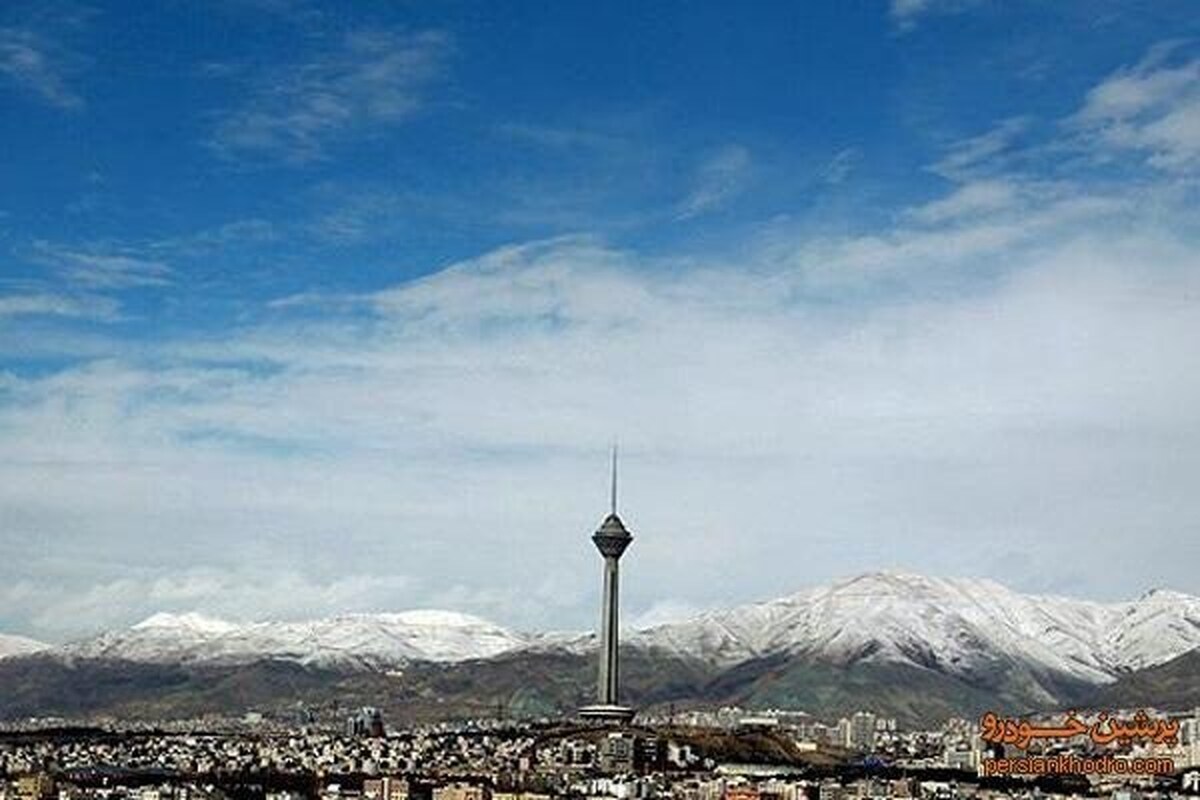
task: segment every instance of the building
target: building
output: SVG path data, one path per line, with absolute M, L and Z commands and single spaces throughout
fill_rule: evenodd
M 14 784 L 13 796 L 15 800 L 50 800 L 55 794 L 55 783 L 53 777 L 47 772 L 38 772 L 16 777 Z
M 364 707 L 346 720 L 346 735 L 353 738 L 364 737 L 382 737 L 386 734 L 381 710 L 374 707 Z
M 851 721 L 846 718 L 840 718 L 834 730 L 833 742 L 839 746 L 847 748 L 851 747 L 852 737 L 852 728 Z
M 728 785 L 723 794 L 723 800 L 760 800 L 760 795 L 759 791 L 755 786 L 746 784 L 738 784 L 736 785 Z
M 600 720 L 628 721 L 634 716 L 634 710 L 619 704 L 619 559 L 633 539 L 617 512 L 617 451 L 615 445 L 612 452 L 610 512 L 591 538 L 604 560 L 604 571 L 597 696 L 597 702 L 580 710 L 582 716 Z
M 876 716 L 870 712 L 860 711 L 852 715 L 849 721 L 849 740 L 847 744 L 850 748 L 864 752 L 870 752 L 874 750 L 876 739 Z
M 1190 716 L 1180 720 L 1179 743 L 1184 749 L 1184 758 L 1187 763 L 1181 766 L 1193 767 L 1200 766 L 1200 709 L 1195 709 Z
M 363 784 L 363 800 L 409 800 L 409 785 L 407 780 L 391 776 L 374 779 L 366 779 Z
M 559 743 L 556 761 L 558 765 L 568 767 L 577 767 L 590 766 L 593 761 L 593 750 L 589 742 L 581 739 L 565 738 Z
M 490 790 L 483 786 L 464 782 L 455 782 L 434 787 L 432 791 L 432 800 L 491 800 Z
M 638 736 L 635 741 L 634 766 L 638 772 L 656 772 L 664 770 L 666 766 L 665 754 L 666 750 L 661 739 L 657 736 L 652 734 Z
M 601 770 L 607 773 L 633 773 L 635 765 L 636 738 L 630 734 L 615 732 L 607 735 L 602 741 L 600 747 L 599 761 Z

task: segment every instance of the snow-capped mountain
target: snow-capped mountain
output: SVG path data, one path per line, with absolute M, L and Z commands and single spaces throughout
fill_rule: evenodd
M 1034 675 L 1093 685 L 1105 684 L 1128 672 L 1160 664 L 1200 646 L 1200 598 L 1158 589 L 1130 602 L 1110 603 L 1020 594 L 990 580 L 937 578 L 894 572 L 865 574 L 775 600 L 704 614 L 689 620 L 625 634 L 624 642 L 635 647 L 657 649 L 723 669 L 758 658 L 781 655 L 829 664 L 871 663 L 909 665 L 971 680 L 1016 665 Z M 416 661 L 450 663 L 516 653 L 587 652 L 595 647 L 595 638 L 585 634 L 521 634 L 474 616 L 444 611 L 412 611 L 387 614 L 354 614 L 302 622 L 235 623 L 194 614 L 158 614 L 126 630 L 112 632 L 56 650 L 62 655 L 162 663 L 244 663 L 270 658 L 317 665 L 386 668 Z
M 301 622 L 262 622 L 241 624 L 195 614 L 157 614 L 126 630 L 112 632 L 59 649 L 62 655 L 95 658 L 114 658 L 153 663 L 241 663 L 270 658 L 323 666 L 390 667 L 413 661 L 452 662 L 491 657 L 527 644 L 526 639 L 478 617 L 447 611 L 418 610 L 399 613 L 352 614 Z
M 866 574 L 768 602 L 708 613 L 684 622 L 660 626 L 633 634 L 632 642 L 692 655 L 725 666 L 768 655 L 785 654 L 838 663 L 866 660 L 883 663 L 908 663 L 952 674 L 966 674 L 985 665 L 1015 660 L 1036 670 L 1096 684 L 1110 682 L 1123 673 L 1164 662 L 1200 646 L 1200 598 L 1176 592 L 1156 590 L 1130 602 L 1102 603 L 1057 597 L 1019 594 L 991 580 L 934 578 L 895 572 Z
M 50 648 L 47 644 L 25 637 L 13 635 L 0 634 L 0 659 L 11 657 L 29 655 Z
M 701 615 L 688 620 L 624 633 L 623 698 L 639 708 L 671 703 L 798 708 L 833 719 L 867 708 L 915 724 L 936 724 L 950 716 L 970 717 L 990 708 L 1019 710 L 1102 707 L 1116 698 L 1127 704 L 1186 710 L 1200 702 L 1192 676 L 1200 656 L 1200 598 L 1158 589 L 1129 602 L 1107 603 L 1020 594 L 988 580 L 933 578 L 887 571 L 859 576 L 774 600 Z M 294 709 L 298 698 L 315 703 L 361 702 L 363 695 L 389 702 L 397 715 L 457 716 L 505 702 L 542 713 L 573 710 L 593 690 L 595 635 L 573 633 L 515 633 L 476 617 L 442 610 L 385 614 L 354 614 L 300 622 L 234 622 L 193 614 L 158 614 L 132 627 L 48 651 L 52 658 L 0 658 L 0 686 L 17 690 L 0 692 L 0 719 L 34 715 L 129 714 L 131 707 L 153 719 L 192 714 Z M 296 664 L 338 668 L 346 675 L 315 673 Z

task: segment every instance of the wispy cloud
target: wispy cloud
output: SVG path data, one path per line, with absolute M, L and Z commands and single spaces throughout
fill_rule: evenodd
M 940 223 L 968 216 L 998 211 L 1013 206 L 1018 200 L 1024 188 L 1010 180 L 998 179 L 982 179 L 968 182 L 954 189 L 950 194 L 911 210 L 909 215 L 915 220 L 926 223 Z
M 10 82 L 34 94 L 46 103 L 62 109 L 73 110 L 83 107 L 83 100 L 77 92 L 70 87 L 68 80 L 68 62 L 73 59 L 62 47 L 46 37 L 31 30 L 16 28 L 0 28 L 0 74 Z
M 923 224 L 848 241 L 825 262 L 765 260 L 675 268 L 588 238 L 558 239 L 497 250 L 424 279 L 328 306 L 278 307 L 279 317 L 205 341 L 161 342 L 146 361 L 119 355 L 45 376 L 10 379 L 0 406 L 0 501 L 14 519 L 6 562 L 27 571 L 39 537 L 58 530 L 63 558 L 103 542 L 112 569 L 81 557 L 95 573 L 78 577 L 115 605 L 95 604 L 89 625 L 144 616 L 161 603 L 218 612 L 255 592 L 227 586 L 176 592 L 191 569 L 242 569 L 237 584 L 269 586 L 271 574 L 295 572 L 317 587 L 335 579 L 307 568 L 303 554 L 321 547 L 340 575 L 372 574 L 378 562 L 404 564 L 404 574 L 450 576 L 463 592 L 418 582 L 399 592 L 381 586 L 371 599 L 394 604 L 449 602 L 521 625 L 587 624 L 591 611 L 587 588 L 546 587 L 557 606 L 531 600 L 521 575 L 536 567 L 566 583 L 595 567 L 585 537 L 603 503 L 603 444 L 616 429 L 628 443 L 629 517 L 637 523 L 637 581 L 630 581 L 630 614 L 655 618 L 654 601 L 668 595 L 702 606 L 724 601 L 712 588 L 733 562 L 754 575 L 753 594 L 796 588 L 794 569 L 776 558 L 803 528 L 812 575 L 852 571 L 875 557 L 922 559 L 922 568 L 985 573 L 997 540 L 1075 561 L 1083 571 L 1113 554 L 1094 545 L 1135 531 L 1148 542 L 1173 541 L 1200 517 L 1187 484 L 1199 450 L 1178 445 L 1200 435 L 1191 410 L 1200 398 L 1190 345 L 1200 333 L 1196 304 L 1180 300 L 1200 290 L 1188 248 L 1163 229 L 1162 209 L 1140 216 L 1131 197 L 1120 226 L 1106 225 L 1104 209 L 1038 203 L 931 216 Z M 808 304 L 802 291 L 817 270 L 857 267 L 874 290 L 867 299 L 843 282 L 821 303 Z M 47 580 L 26 605 L 59 608 L 54 625 L 70 618 L 61 587 Z M 314 598 L 286 592 L 271 601 L 274 616 L 312 612 Z M 1145 580 L 1193 580 L 1181 571 L 1150 562 L 1117 590 Z M 151 566 L 144 552 L 166 529 L 182 547 Z M 895 276 L 955 291 L 890 292 Z M 1163 458 L 1176 465 L 1148 483 L 1134 473 Z M 319 594 L 327 604 L 368 602 L 368 594 Z M 137 588 L 165 575 L 167 594 L 146 595 Z M 685 576 L 673 567 L 684 546 L 696 550 Z M 145 564 L 150 576 L 124 586 L 131 564 Z M 1109 498 L 1102 510 L 1087 502 L 1100 489 Z M 1013 496 L 1041 498 L 1013 512 Z M 886 549 L 904 529 L 903 551 Z
M 932 4 L 934 0 L 892 0 L 889 8 L 890 16 L 895 23 L 902 28 L 910 27 L 915 24 L 915 19 L 927 11 Z
M 926 291 L 968 286 L 1011 265 L 1032 257 L 1037 250 L 1076 236 L 1081 226 L 1112 224 L 1133 211 L 1133 197 L 1114 194 L 1076 195 L 1077 187 L 1062 187 L 1054 193 L 997 184 L 966 185 L 941 199 L 909 210 L 902 218 L 912 221 L 880 232 L 840 238 L 812 237 L 803 240 L 794 251 L 786 251 L 783 260 L 798 267 L 796 289 L 820 296 L 858 291 L 874 294 L 884 285 L 891 291 L 918 295 Z M 788 247 L 794 240 L 785 238 Z
M 706 158 L 696 170 L 692 189 L 679 205 L 677 219 L 688 219 L 716 210 L 741 192 L 748 182 L 752 161 L 750 152 L 742 145 L 732 144 L 720 149 Z
M 1086 135 L 1092 148 L 1117 153 L 1139 153 L 1154 167 L 1165 170 L 1190 170 L 1200 165 L 1200 58 L 1194 55 L 1196 49 L 1175 41 L 1154 47 L 1137 65 L 1119 70 L 1090 91 L 1083 107 L 1071 121 L 1071 125 Z
M 434 31 L 410 33 L 381 30 L 363 30 L 346 35 L 335 48 L 317 53 L 297 63 L 276 67 L 250 78 L 250 92 L 242 104 L 225 115 L 214 131 L 210 144 L 219 152 L 229 157 L 256 157 L 298 163 L 322 158 L 330 142 L 383 125 L 394 125 L 414 115 L 426 102 L 428 89 L 442 73 L 451 48 L 448 35 Z
M 1028 117 L 1013 117 L 1000 122 L 983 133 L 952 143 L 943 157 L 931 167 L 934 172 L 950 179 L 963 180 L 987 171 L 995 171 L 1003 167 L 1005 153 L 1016 146 L 1020 136 L 1032 125 Z
M 0 295 L 0 318 L 24 316 L 56 316 L 109 321 L 117 318 L 119 308 L 117 302 L 110 298 L 92 295 L 69 295 L 44 292 L 27 292 L 14 294 Z
M 543 147 L 559 149 L 590 148 L 600 149 L 625 146 L 625 140 L 615 135 L 585 128 L 510 122 L 497 125 L 495 129 L 498 134 L 507 138 Z
M 34 257 L 53 268 L 60 278 L 72 287 L 103 291 L 168 285 L 172 278 L 172 270 L 165 262 L 100 250 L 73 249 L 43 241 L 34 243 Z
M 937 13 L 950 13 L 962 10 L 970 5 L 975 0 L 891 0 L 889 7 L 889 15 L 898 32 L 905 33 L 914 29 L 921 17 Z
M 191 232 L 162 237 L 139 244 L 132 257 L 141 262 L 159 267 L 158 277 L 167 283 L 174 279 L 175 271 L 168 264 L 182 261 L 206 259 L 209 266 L 191 270 L 191 274 L 209 275 L 227 271 L 228 265 L 213 266 L 213 259 L 220 258 L 223 262 L 233 248 L 240 252 L 256 252 L 256 248 L 278 244 L 290 227 L 287 223 L 253 217 L 233 220 Z M 155 277 L 152 271 L 149 277 Z
M 395 229 L 416 209 L 422 208 L 423 204 L 400 192 L 378 189 L 367 189 L 348 192 L 331 208 L 319 213 L 305 224 L 306 233 L 322 242 L 346 245 L 395 235 Z M 424 208 L 435 204 L 430 197 Z
M 293 571 L 281 571 L 264 580 L 264 576 L 199 568 L 162 576 L 129 575 L 97 583 L 81 593 L 65 591 L 46 604 L 42 588 L 21 580 L 0 590 L 0 597 L 7 607 L 32 613 L 34 625 L 58 639 L 92 633 L 118 619 L 127 624 L 142 620 L 148 607 L 182 613 L 205 607 L 207 614 L 230 620 L 259 621 L 267 619 L 316 617 L 328 613 L 329 608 L 340 608 L 346 613 L 390 610 L 410 598 L 413 581 L 398 575 L 354 574 L 318 580 Z M 294 599 L 302 597 L 306 600 L 298 605 Z
M 627 444 L 625 509 L 636 530 L 627 599 L 631 619 L 651 620 L 794 589 L 803 582 L 886 564 L 1012 580 L 1013 552 L 1074 566 L 1082 593 L 1112 597 L 1163 582 L 1194 591 L 1200 502 L 1193 485 L 1200 468 L 1200 381 L 1194 349 L 1200 333 L 1193 204 L 1173 191 L 1174 177 L 1133 158 L 1138 181 L 1110 184 L 1090 168 L 1038 180 L 1013 165 L 1026 123 L 1009 121 L 948 149 L 943 194 L 895 211 L 886 222 L 842 235 L 775 226 L 739 244 L 738 257 L 653 255 L 592 236 L 561 237 L 493 249 L 417 280 L 338 294 L 315 287 L 273 302 L 257 317 L 218 332 L 144 342 L 113 338 L 101 354 L 52 371 L 0 374 L 0 507 L 5 510 L 0 577 L 0 609 L 15 625 L 52 631 L 128 622 L 164 607 L 291 616 L 359 608 L 446 604 L 530 627 L 591 624 L 596 563 L 586 538 L 605 506 L 605 444 L 616 430 Z M 78 286 L 139 285 L 135 268 L 94 258 L 140 259 L 139 251 L 47 246 L 47 259 L 64 279 L 85 266 L 110 277 Z M 718 208 L 743 189 L 749 154 L 719 153 L 697 172 L 695 213 Z M 11 349 L 40 346 L 42 332 L 15 323 L 4 338 Z M 1151 554 L 1118 573 L 1103 568 L 1125 555 L 1132 537 Z M 288 236 L 295 229 L 252 226 L 212 236 Z M 805 575 L 779 553 L 793 551 L 803 538 Z M 1102 121 L 1120 109 L 1156 106 L 1109 99 Z M 24 300 L 12 304 L 14 315 L 53 303 Z M 330 229 L 353 238 L 361 228 L 348 223 Z M 152 267 L 139 280 L 170 280 Z
M 862 158 L 861 152 L 856 148 L 850 147 L 838 151 L 826 164 L 820 171 L 820 177 L 823 182 L 832 185 L 842 184 L 855 170 Z

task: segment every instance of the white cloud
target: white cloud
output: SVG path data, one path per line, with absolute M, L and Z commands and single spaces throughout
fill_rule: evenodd
M 74 249 L 38 240 L 34 245 L 34 257 L 51 266 L 68 286 L 100 291 L 161 286 L 171 283 L 172 271 L 164 262 L 104 250 Z
M 902 33 L 909 32 L 915 28 L 920 18 L 937 13 L 953 13 L 971 5 L 974 0 L 891 0 L 889 7 L 889 14 L 897 30 Z
M 845 181 L 857 166 L 861 158 L 861 152 L 856 148 L 843 148 L 833 156 L 821 171 L 821 179 L 828 184 L 836 185 Z
M 87 636 L 118 621 L 125 625 L 140 621 L 148 608 L 179 613 L 202 607 L 214 616 L 239 622 L 320 617 L 332 608 L 348 613 L 387 610 L 388 604 L 407 600 L 411 581 L 403 576 L 362 574 L 346 575 L 320 581 L 286 570 L 270 573 L 240 574 L 236 572 L 197 569 L 156 576 L 129 575 L 93 584 L 82 591 L 60 585 L 49 585 L 20 580 L 0 588 L 0 600 L 8 608 L 26 613 L 34 626 L 58 640 Z
M 66 64 L 67 58 L 62 49 L 46 38 L 30 30 L 11 28 L 0 28 L 0 75 L 33 93 L 52 106 L 68 110 L 80 108 L 83 104 L 81 97 L 70 87 L 66 78 Z
M 541 147 L 566 150 L 589 149 L 610 149 L 627 147 L 628 143 L 621 136 L 581 127 L 570 127 L 512 122 L 497 125 L 496 132 L 500 135 L 513 140 L 527 143 Z
M 914 209 L 911 213 L 913 219 L 926 223 L 940 223 L 971 215 L 997 211 L 1011 206 L 1017 201 L 1020 190 L 1011 180 L 979 180 L 966 183 L 956 188 L 948 195 Z
M 220 153 L 231 156 L 253 156 L 301 163 L 321 158 L 330 142 L 383 125 L 394 125 L 412 116 L 426 103 L 426 91 L 441 74 L 451 46 L 448 36 L 436 31 L 405 33 L 366 29 L 346 36 L 334 51 L 316 53 L 304 60 L 253 78 L 250 94 L 242 105 L 228 113 L 215 130 L 211 143 Z
M 346 193 L 340 197 L 335 207 L 320 214 L 306 224 L 306 232 L 320 241 L 342 244 L 362 242 L 395 234 L 397 224 L 406 219 L 413 209 L 422 207 L 421 200 L 396 191 L 380 190 L 364 190 Z M 431 204 L 426 200 L 425 208 Z
M 933 171 L 951 180 L 965 180 L 976 176 L 982 171 L 994 171 L 1003 166 L 1003 155 L 1014 147 L 1019 136 L 1029 128 L 1030 120 L 1024 117 L 1014 117 L 1002 121 L 984 133 L 953 143 L 942 158 L 931 167 Z
M 811 236 L 798 242 L 789 230 L 772 237 L 764 248 L 770 259 L 795 268 L 789 290 L 825 296 L 849 292 L 877 293 L 881 284 L 895 291 L 918 294 L 935 289 L 946 289 L 991 274 L 1005 274 L 1040 251 L 1078 235 L 1080 227 L 1111 225 L 1129 217 L 1138 201 L 1133 193 L 1081 193 L 1078 186 L 1029 184 L 1015 179 L 1008 182 L 975 182 L 956 187 L 945 197 L 911 209 L 902 215 L 903 223 L 877 233 L 838 237 Z
M 222 249 L 234 246 L 260 245 L 279 241 L 283 235 L 283 227 L 279 223 L 252 217 L 235 220 L 189 234 L 159 239 L 148 244 L 145 249 L 151 253 L 166 253 L 171 255 L 196 257 L 219 253 Z
M 653 620 L 686 610 L 763 597 L 882 565 L 939 573 L 986 575 L 1020 587 L 1029 575 L 1004 572 L 1024 555 L 1075 576 L 1073 590 L 1097 597 L 1127 596 L 1157 583 L 1195 592 L 1200 504 L 1192 485 L 1200 467 L 1200 378 L 1193 345 L 1200 337 L 1200 261 L 1192 235 L 1193 207 L 1164 180 L 1115 185 L 1083 178 L 1038 184 L 1017 173 L 977 175 L 979 164 L 1008 147 L 1013 126 L 958 148 L 957 181 L 941 198 L 898 214 L 896 224 L 856 235 L 815 237 L 777 226 L 735 261 L 650 257 L 582 235 L 500 248 L 417 281 L 348 297 L 309 292 L 279 303 L 261 323 L 205 338 L 153 343 L 137 355 L 114 343 L 108 355 L 47 374 L 0 375 L 0 580 L 5 620 L 35 635 L 130 621 L 166 607 L 290 617 L 355 608 L 448 605 L 521 627 L 591 627 L 600 569 L 587 537 L 605 509 L 605 445 L 616 433 L 624 445 L 622 508 L 636 539 L 623 564 L 630 619 Z
M 914 19 L 923 13 L 925 13 L 931 4 L 931 0 L 892 0 L 889 8 L 890 14 L 894 21 L 902 25 L 911 24 Z
M 686 219 L 714 211 L 741 192 L 747 184 L 752 161 L 749 151 L 740 145 L 727 145 L 711 155 L 701 164 L 695 176 L 692 190 L 680 204 L 677 218 Z
M 0 296 L 0 318 L 24 316 L 58 316 L 110 321 L 118 317 L 118 304 L 110 298 L 94 296 L 74 296 L 42 292 L 23 292 Z
M 1119 70 L 1089 92 L 1084 106 L 1071 122 L 1088 137 L 1090 148 L 1112 153 L 1137 152 L 1144 156 L 1148 164 L 1166 171 L 1194 170 L 1200 163 L 1200 57 L 1184 60 L 1176 57 L 1182 49 L 1176 42 L 1152 48 L 1144 59 L 1133 67 Z
M 604 446 L 616 432 L 625 444 L 623 506 L 636 538 L 626 565 L 630 616 L 651 619 L 664 595 L 704 607 L 769 595 L 883 563 L 958 574 L 989 574 L 999 545 L 1078 566 L 1085 594 L 1134 593 L 1150 581 L 1197 589 L 1178 548 L 1200 516 L 1190 488 L 1200 436 L 1193 411 L 1200 399 L 1191 343 L 1200 337 L 1200 272 L 1194 249 L 1164 232 L 1164 219 L 1137 216 L 1138 198 L 1129 198 L 1133 215 L 1109 227 L 1104 206 L 1046 204 L 1021 238 L 999 238 L 984 281 L 976 241 L 993 242 L 998 223 L 987 215 L 926 221 L 924 228 L 842 245 L 852 255 L 886 242 L 886 267 L 937 290 L 810 304 L 794 293 L 813 264 L 769 261 L 675 267 L 577 237 L 503 249 L 365 299 L 376 314 L 281 319 L 205 342 L 161 343 L 148 362 L 116 357 L 41 377 L 8 376 L 0 409 L 0 507 L 6 508 L 1 579 L 51 574 L 36 602 L 57 608 L 45 593 L 108 599 L 47 611 L 36 626 L 130 620 L 167 606 L 223 613 L 236 601 L 273 617 L 360 606 L 452 605 L 522 627 L 588 627 L 599 568 L 586 537 L 604 510 Z M 1102 567 L 1131 536 L 1174 557 L 1143 560 L 1111 582 Z M 319 587 L 362 578 L 363 591 L 297 591 L 272 581 L 276 572 Z M 250 586 L 185 592 L 196 569 Z M 124 583 L 167 580 L 158 595 Z M 943 263 L 935 279 L 922 271 L 933 256 Z
M 101 322 L 116 322 L 122 319 L 122 293 L 131 290 L 163 287 L 172 282 L 175 273 L 165 263 L 103 249 L 77 249 L 35 240 L 27 253 L 28 259 L 48 267 L 52 274 L 44 278 L 28 281 L 6 281 L 8 290 L 0 294 L 0 320 L 18 321 L 33 317 L 77 319 Z M 56 335 L 54 331 L 41 330 L 35 340 L 5 345 L 6 354 L 34 358 L 48 355 L 57 346 L 69 343 L 78 356 L 96 355 L 98 346 L 105 347 L 111 343 L 84 340 Z

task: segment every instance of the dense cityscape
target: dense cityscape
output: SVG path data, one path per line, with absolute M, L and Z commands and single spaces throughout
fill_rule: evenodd
M 1124 800 L 1200 793 L 1200 711 L 1178 716 L 1180 736 L 1175 744 L 1124 747 L 1113 755 L 1122 759 L 1169 759 L 1172 768 L 1165 774 L 989 777 L 984 774 L 984 759 L 1017 752 L 1010 746 L 984 743 L 977 721 L 954 719 L 934 730 L 902 730 L 894 720 L 863 711 L 827 724 L 796 711 L 725 709 L 641 715 L 628 726 L 551 719 L 516 721 L 482 719 L 396 730 L 389 728 L 377 709 L 359 709 L 338 725 L 318 722 L 300 712 L 295 720 L 274 720 L 253 713 L 238 719 L 210 719 L 136 726 L 100 722 L 88 727 L 68 727 L 63 720 L 31 720 L 8 725 L 0 736 L 0 798 L 6 800 L 171 800 L 234 798 L 350 800 L 503 800 L 515 797 L 675 798 L 679 800 L 841 800 L 845 798 L 1046 798 L 1088 795 Z M 1058 746 L 1042 754 L 1088 753 L 1088 749 Z

